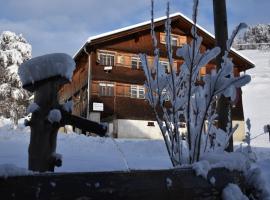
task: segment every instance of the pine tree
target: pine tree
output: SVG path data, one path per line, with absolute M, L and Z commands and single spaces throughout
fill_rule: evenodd
M 4 31 L 0 36 L 0 115 L 13 120 L 15 127 L 18 123 L 18 121 L 25 113 L 25 108 L 28 103 L 29 99 L 29 95 L 22 87 L 18 74 L 18 68 L 20 64 L 27 60 L 31 58 L 31 45 L 24 39 L 22 35 L 16 35 L 15 33 L 8 31 Z

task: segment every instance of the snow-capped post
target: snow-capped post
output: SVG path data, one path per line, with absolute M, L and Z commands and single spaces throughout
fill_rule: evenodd
M 54 167 L 57 165 L 61 165 L 61 161 L 55 152 L 56 148 L 57 133 L 60 126 L 61 117 L 60 106 L 58 102 L 58 91 L 60 86 L 70 81 L 75 67 L 75 63 L 71 57 L 65 54 L 59 53 L 55 54 L 50 54 L 34 58 L 27 61 L 22 64 L 19 69 L 19 75 L 23 85 L 23 88 L 31 92 L 34 92 L 34 104 L 29 106 L 28 112 L 33 112 L 29 123 L 31 130 L 30 142 L 28 152 L 29 153 L 28 166 L 29 170 L 42 172 L 47 171 L 54 171 Z M 39 108 L 37 109 L 31 109 L 33 108 Z
M 58 91 L 63 84 L 70 82 L 75 68 L 75 62 L 69 55 L 61 53 L 56 53 L 37 57 L 27 61 L 22 64 L 19 69 L 19 75 L 23 85 L 23 88 L 31 92 L 34 92 L 34 103 L 28 107 L 27 111 L 32 114 L 30 121 L 25 123 L 31 127 L 31 135 L 29 149 L 29 170 L 42 172 L 47 171 L 54 171 L 54 167 L 62 165 L 61 156 L 55 152 L 56 150 L 57 132 L 60 127 L 66 125 L 72 125 L 86 131 L 96 133 L 101 136 L 104 136 L 106 132 L 106 126 L 105 128 L 97 123 L 72 115 L 71 111 L 72 102 L 69 102 L 63 105 L 60 105 L 58 99 Z
M 224 56 L 225 52 L 227 49 L 226 43 L 228 39 L 228 32 L 227 19 L 226 4 L 226 0 L 213 0 L 214 25 L 215 29 L 215 33 L 216 45 L 221 48 L 221 53 L 217 56 L 216 60 L 217 64 L 217 70 L 219 70 L 221 66 L 222 60 L 223 55 Z M 218 101 L 217 107 L 218 121 L 218 127 L 225 131 L 226 131 L 229 123 L 229 125 L 231 130 L 232 124 L 230 114 L 231 106 L 229 102 L 229 99 L 225 97 L 222 95 Z M 229 145 L 227 149 L 229 151 L 233 151 L 233 140 L 231 136 L 229 143 Z

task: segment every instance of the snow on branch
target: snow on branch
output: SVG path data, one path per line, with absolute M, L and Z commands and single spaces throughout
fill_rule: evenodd
M 48 121 L 51 123 L 58 122 L 56 123 L 60 123 L 60 122 L 62 118 L 61 111 L 58 109 L 52 109 L 49 113 L 48 117 Z
M 72 112 L 73 108 L 73 101 L 71 100 L 69 101 L 68 101 L 64 104 L 62 106 L 64 110 L 70 113 Z
M 40 108 L 40 106 L 34 102 L 34 103 L 29 104 L 29 106 L 27 108 L 26 113 L 28 114 L 33 113 L 39 110 Z
M 167 5 L 167 19 L 165 23 L 166 46 L 167 58 L 169 62 L 169 72 L 166 72 L 164 67 L 159 62 L 160 56 L 154 29 L 153 10 L 153 2 L 152 0 L 151 19 L 151 33 L 154 50 L 154 59 L 153 66 L 150 65 L 145 54 L 140 54 L 144 72 L 146 76 L 145 86 L 147 91 L 146 98 L 153 109 L 173 165 L 176 166 L 185 163 L 192 163 L 200 160 L 201 155 L 209 152 L 224 151 L 228 144 L 229 139 L 237 127 L 223 131 L 216 126 L 216 121 L 218 116 L 216 112 L 216 101 L 223 95 L 234 100 L 236 96 L 236 89 L 246 84 L 250 81 L 250 76 L 246 75 L 235 77 L 233 71 L 234 65 L 228 55 L 232 42 L 239 30 L 246 25 L 240 24 L 233 33 L 231 38 L 227 43 L 227 51 L 223 57 L 223 61 L 218 71 L 215 69 L 200 79 L 200 70 L 217 57 L 220 53 L 220 47 L 215 47 L 204 52 L 201 52 L 202 37 L 198 36 L 196 30 L 196 25 L 199 0 L 194 0 L 193 16 L 194 24 L 191 30 L 193 40 L 188 44 L 186 44 L 176 50 L 176 56 L 185 60 L 178 71 L 174 66 L 173 68 L 173 51 L 171 43 L 171 21 L 169 17 L 169 2 Z M 180 123 L 185 123 L 187 126 L 187 132 L 180 129 Z M 189 151 L 183 150 L 186 145 Z

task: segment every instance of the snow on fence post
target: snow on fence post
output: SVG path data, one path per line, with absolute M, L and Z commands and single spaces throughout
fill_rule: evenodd
M 29 106 L 28 111 L 32 113 L 31 120 L 25 123 L 31 127 L 31 135 L 29 147 L 29 155 L 28 166 L 29 170 L 42 172 L 47 171 L 54 171 L 54 166 L 61 166 L 62 163 L 61 156 L 55 152 L 56 150 L 57 132 L 60 127 L 66 125 L 72 125 L 86 131 L 92 132 L 104 137 L 106 131 L 106 127 L 71 114 L 71 102 L 60 106 L 58 99 L 58 92 L 61 86 L 71 80 L 73 72 L 75 68 L 75 62 L 69 55 L 61 53 L 55 53 L 37 57 L 27 61 L 20 66 L 19 71 L 19 75 L 23 85 L 23 88 L 31 92 L 34 92 L 34 103 Z
M 19 75 L 25 89 L 31 92 L 34 92 L 34 104 L 40 108 L 32 110 L 32 116 L 30 122 L 28 122 L 31 128 L 31 137 L 28 151 L 29 153 L 28 166 L 29 170 L 44 172 L 45 171 L 54 171 L 54 167 L 57 165 L 61 165 L 61 161 L 59 157 L 55 157 L 57 134 L 59 127 L 60 129 L 61 112 L 57 110 L 60 106 L 58 102 L 58 91 L 60 86 L 71 80 L 72 74 L 75 67 L 75 63 L 71 57 L 65 54 L 49 54 L 31 59 L 22 64 L 19 69 Z

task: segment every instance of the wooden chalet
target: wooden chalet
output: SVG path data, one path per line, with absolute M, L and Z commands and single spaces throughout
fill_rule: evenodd
M 145 78 L 138 55 L 140 53 L 146 53 L 150 64 L 153 60 L 153 49 L 150 32 L 150 21 L 148 21 L 92 37 L 89 38 L 83 46 L 79 49 L 74 58 L 77 65 L 71 83 L 64 85 L 59 92 L 60 101 L 73 100 L 74 104 L 74 114 L 85 117 L 98 122 L 106 122 L 109 126 L 109 134 L 114 137 L 147 138 L 162 138 L 159 128 L 157 124 L 152 110 L 145 98 L 145 91 L 144 84 Z M 180 13 L 171 14 L 172 36 L 172 43 L 174 52 L 176 52 L 176 48 L 186 43 L 190 42 L 192 38 L 190 32 L 192 25 L 192 21 Z M 161 56 L 160 63 L 167 70 L 169 70 L 166 55 L 164 27 L 166 17 L 155 19 L 155 29 Z M 244 118 L 241 95 L 241 91 L 239 88 L 236 106 L 232 109 L 232 115 L 233 123 L 239 123 L 240 125 L 236 135 L 241 140 L 244 136 Z M 230 55 L 233 59 L 235 76 L 238 76 L 242 72 L 254 67 L 254 64 L 235 50 L 231 50 Z M 214 37 L 198 25 L 198 34 L 203 37 L 203 42 L 201 47 L 201 51 L 215 47 L 215 42 Z M 207 73 L 215 66 L 213 61 L 200 71 L 201 76 Z M 179 68 L 183 61 L 174 54 L 174 68 Z

